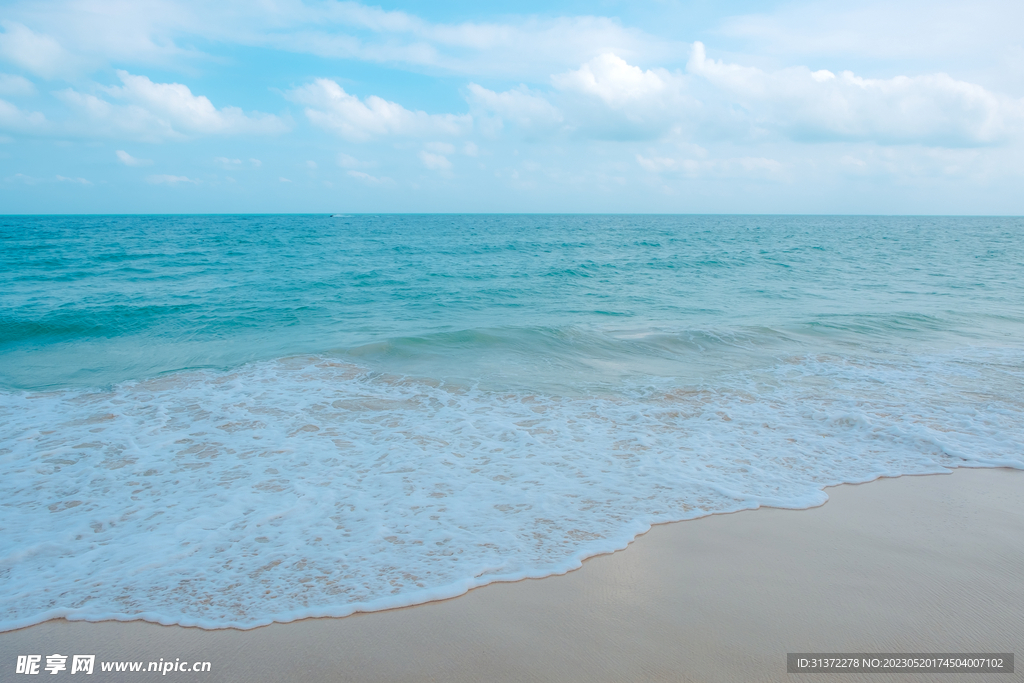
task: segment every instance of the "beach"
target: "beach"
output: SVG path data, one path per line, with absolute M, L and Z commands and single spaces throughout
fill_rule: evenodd
M 1024 2 L 991 1 L 979 11 L 959 4 L 877 3 L 852 8 L 822 3 L 433 3 L 8 0 L 0 19 L 0 680 L 251 682 L 300 682 L 1021 681 L 1024 623 L 1024 80 L 1020 75 Z
M 5 680 L 19 654 L 94 653 L 98 661 L 176 659 L 211 662 L 209 673 L 170 672 L 170 681 L 816 681 L 963 681 L 964 674 L 786 674 L 786 652 L 885 653 L 906 652 L 1019 653 L 1024 624 L 1024 471 L 1000 469 L 957 469 L 951 475 L 907 476 L 825 489 L 831 500 L 810 510 L 758 509 L 657 526 L 621 551 L 589 559 L 580 570 L 542 579 L 488 585 L 453 599 L 338 619 L 310 619 L 247 630 L 207 630 L 133 622 L 82 623 L 57 620 L 0 634 Z M 972 675 L 971 680 L 1024 680 L 1018 664 L 1017 673 Z M 101 673 L 98 665 L 93 680 L 120 680 L 157 674 Z

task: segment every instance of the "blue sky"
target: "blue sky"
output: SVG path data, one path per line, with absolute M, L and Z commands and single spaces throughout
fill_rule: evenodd
M 565 2 L 408 2 L 384 5 L 292 0 L 234 1 L 35 0 L 4 2 L 0 12 L 0 213 L 357 212 L 580 212 L 1024 214 L 1024 2 L 857 2 Z

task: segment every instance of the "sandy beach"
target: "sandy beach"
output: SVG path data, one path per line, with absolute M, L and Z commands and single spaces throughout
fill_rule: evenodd
M 18 654 L 94 654 L 99 661 L 176 659 L 211 662 L 210 673 L 168 673 L 174 681 L 649 681 L 917 680 L 926 681 L 963 680 L 953 674 L 786 674 L 786 652 L 1016 652 L 1019 656 L 1024 630 L 1024 472 L 1006 469 L 959 470 L 949 475 L 906 477 L 827 489 L 831 501 L 812 510 L 763 509 L 656 527 L 620 552 L 587 560 L 582 569 L 560 576 L 487 586 L 450 600 L 340 619 L 313 619 L 243 631 L 168 627 L 142 622 L 83 623 L 57 620 L 0 635 L 3 679 L 12 680 Z M 101 673 L 98 666 L 91 680 L 124 680 L 157 674 Z M 1019 663 L 1015 674 L 977 674 L 969 680 L 1024 680 Z

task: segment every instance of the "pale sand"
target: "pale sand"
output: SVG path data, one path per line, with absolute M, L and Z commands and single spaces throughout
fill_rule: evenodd
M 212 674 L 167 674 L 166 681 L 626 681 L 949 681 L 1024 680 L 1024 663 L 1017 663 L 1015 674 L 933 675 L 786 674 L 786 652 L 1007 652 L 1024 653 L 1024 471 L 1002 470 L 959 470 L 948 476 L 905 477 L 827 490 L 832 500 L 818 509 L 798 511 L 763 509 L 656 527 L 624 551 L 588 560 L 582 569 L 563 576 L 488 586 L 448 601 L 340 619 L 316 619 L 246 631 L 207 631 L 142 623 L 91 623 L 55 621 L 0 635 L 0 679 L 13 681 L 15 654 L 94 653 L 101 659 L 155 660 L 161 657 L 212 661 Z M 155 679 L 155 674 L 97 674 L 86 681 Z

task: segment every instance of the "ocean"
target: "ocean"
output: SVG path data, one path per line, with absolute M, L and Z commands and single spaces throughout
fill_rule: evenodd
M 568 572 L 588 557 L 620 549 L 653 524 L 765 506 L 804 508 L 824 503 L 826 486 L 964 467 L 1024 467 L 1024 218 L 575 215 L 0 216 L 0 631 L 52 619 L 142 619 L 166 624 L 243 628 L 313 616 L 341 616 L 455 596 L 477 585 Z

